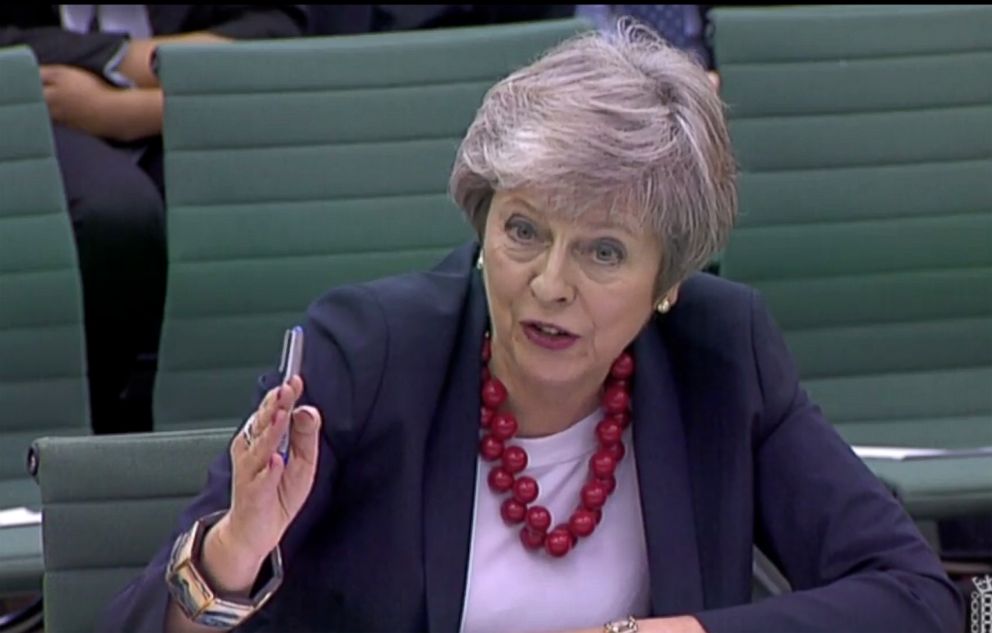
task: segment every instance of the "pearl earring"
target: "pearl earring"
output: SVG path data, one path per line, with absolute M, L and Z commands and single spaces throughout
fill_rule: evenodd
M 483 268 L 484 263 L 482 251 L 480 249 L 480 252 L 475 266 L 477 270 L 482 270 Z
M 668 313 L 671 308 L 671 304 L 667 298 L 665 298 L 658 304 L 656 308 L 659 313 L 664 314 Z

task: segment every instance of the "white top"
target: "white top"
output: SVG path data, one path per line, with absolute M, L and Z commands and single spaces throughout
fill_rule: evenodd
M 127 35 L 131 39 L 146 39 L 152 36 L 151 26 L 145 5 L 59 5 L 63 29 L 80 33 L 89 33 L 92 25 L 104 33 L 117 33 Z M 102 71 L 105 78 L 119 87 L 131 88 L 135 87 L 134 82 L 119 72 L 119 68 L 127 51 L 128 42 L 124 41 L 115 53 L 106 63 Z M 131 151 L 136 162 L 144 150 Z
M 542 549 L 532 552 L 524 549 L 519 538 L 520 525 L 506 526 L 500 515 L 500 504 L 511 493 L 495 494 L 486 483 L 491 464 L 478 457 L 474 517 L 461 631 L 466 633 L 545 632 L 588 627 L 601 627 L 603 623 L 633 615 L 641 618 L 649 613 L 649 580 L 644 532 L 630 427 L 623 434 L 626 453 L 615 474 L 617 486 L 604 507 L 602 520 L 591 536 L 582 539 L 565 557 L 556 560 Z M 566 522 L 579 503 L 580 489 L 588 479 L 589 459 L 599 446 L 594 430 L 603 414 L 599 411 L 563 431 L 544 438 L 516 438 L 510 441 L 525 449 L 530 460 L 524 473 L 537 479 L 540 495 L 534 503 L 547 507 L 552 515 L 552 528 Z
M 88 33 L 95 17 L 100 31 L 107 33 L 119 33 L 126 34 L 135 39 L 145 39 L 151 37 L 152 33 L 145 5 L 60 5 L 61 18 L 63 27 L 67 30 L 82 33 Z

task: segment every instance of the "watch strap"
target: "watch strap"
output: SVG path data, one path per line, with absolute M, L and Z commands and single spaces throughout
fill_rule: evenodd
M 174 544 L 166 571 L 166 581 L 171 594 L 186 616 L 195 623 L 215 628 L 226 629 L 235 627 L 261 608 L 271 597 L 281 584 L 283 575 L 280 549 L 276 547 L 271 553 L 268 560 L 272 576 L 249 598 L 222 596 L 212 587 L 198 566 L 202 552 L 203 540 L 208 529 L 228 512 L 223 510 L 206 516 L 195 522 L 191 528 L 179 535 Z

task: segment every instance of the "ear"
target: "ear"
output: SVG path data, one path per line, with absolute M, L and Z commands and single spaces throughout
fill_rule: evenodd
M 656 295 L 655 306 L 659 305 L 663 300 L 667 300 L 670 309 L 673 305 L 674 306 L 678 299 L 681 282 L 671 287 L 666 291 L 660 294 Z

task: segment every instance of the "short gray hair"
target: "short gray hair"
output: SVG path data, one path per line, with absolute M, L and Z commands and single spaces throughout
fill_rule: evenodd
M 458 151 L 449 183 L 450 193 L 481 237 L 494 191 L 526 186 L 549 196 L 554 212 L 574 217 L 596 207 L 611 214 L 633 213 L 638 226 L 652 229 L 661 240 L 663 252 L 658 284 L 659 295 L 708 263 L 725 245 L 737 213 L 736 164 L 732 153 L 722 102 L 702 67 L 688 55 L 668 45 L 650 29 L 630 20 L 621 20 L 612 34 L 584 33 L 568 39 L 531 64 L 513 73 L 489 89 Z

